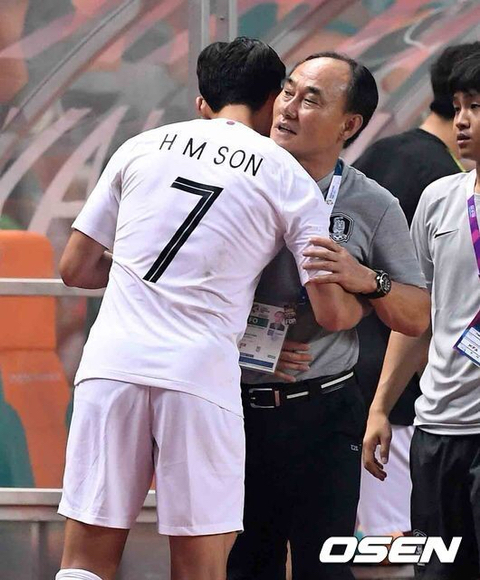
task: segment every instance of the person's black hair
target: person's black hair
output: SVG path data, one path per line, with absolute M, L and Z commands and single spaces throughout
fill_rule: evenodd
M 350 68 L 351 74 L 350 82 L 347 88 L 346 99 L 346 112 L 358 114 L 362 115 L 363 121 L 361 127 L 356 133 L 345 142 L 345 148 L 355 141 L 368 124 L 378 104 L 379 96 L 376 82 L 372 74 L 368 68 L 347 56 L 343 54 L 332 51 L 323 51 L 309 56 L 300 62 L 296 64 L 292 72 L 299 66 L 307 61 L 319 58 L 330 58 L 342 61 L 348 64 Z
M 469 93 L 480 93 L 480 52 L 477 52 L 456 63 L 449 78 L 449 90 L 452 97 L 456 92 Z
M 197 65 L 197 74 L 200 93 L 213 111 L 217 112 L 227 105 L 236 104 L 246 105 L 253 111 L 259 110 L 265 103 L 270 95 L 281 90 L 281 84 L 285 76 L 285 66 L 275 51 L 269 46 L 259 40 L 243 37 L 239 37 L 229 43 L 223 42 L 216 42 L 203 49 L 198 58 Z
M 446 48 L 432 65 L 430 69 L 431 81 L 434 97 L 433 101 L 430 105 L 430 110 L 448 121 L 454 118 L 454 111 L 452 103 L 452 95 L 449 85 L 449 78 L 456 64 L 467 58 L 471 55 L 480 51 L 480 42 L 474 42 L 450 46 Z

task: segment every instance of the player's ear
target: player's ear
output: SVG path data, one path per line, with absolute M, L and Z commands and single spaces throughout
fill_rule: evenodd
M 210 119 L 213 117 L 213 113 L 211 109 L 205 100 L 202 96 L 198 96 L 197 98 L 196 96 L 196 108 L 198 113 L 201 118 L 206 119 Z

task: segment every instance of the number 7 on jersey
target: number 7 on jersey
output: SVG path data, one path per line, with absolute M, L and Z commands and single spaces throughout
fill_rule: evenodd
M 201 198 L 167 244 L 163 249 L 157 259 L 144 277 L 144 280 L 156 283 L 160 277 L 172 261 L 182 246 L 184 244 L 223 190 L 221 187 L 199 183 L 181 177 L 177 177 L 170 187 L 177 189 L 199 196 Z

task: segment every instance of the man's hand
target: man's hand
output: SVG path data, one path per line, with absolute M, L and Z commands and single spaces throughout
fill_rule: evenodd
M 281 371 L 291 370 L 304 371 L 308 371 L 309 369 L 308 363 L 312 361 L 312 357 L 308 352 L 310 348 L 308 344 L 285 340 L 274 375 L 288 382 L 292 383 L 296 381 L 295 377 Z
M 377 286 L 376 281 L 376 273 L 368 267 L 362 265 L 344 248 L 332 240 L 327 238 L 312 238 L 310 241 L 311 245 L 302 254 L 311 259 L 302 266 L 307 270 L 322 270 L 332 273 L 320 275 L 312 279 L 315 283 L 337 283 L 342 286 L 345 291 L 356 294 L 359 293 L 368 293 L 376 291 Z
M 392 435 L 391 426 L 386 414 L 380 411 L 376 411 L 371 409 L 369 415 L 363 445 L 363 451 L 362 451 L 364 467 L 374 476 L 382 481 L 388 476 L 383 466 L 388 462 L 390 446 Z M 376 459 L 375 452 L 378 445 L 380 445 L 380 458 L 381 462 Z

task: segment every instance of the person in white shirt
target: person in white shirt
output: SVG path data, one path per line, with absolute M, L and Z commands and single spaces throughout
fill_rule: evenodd
M 371 407 L 364 443 L 364 462 L 367 469 L 380 480 L 385 480 L 391 435 L 388 414 L 408 382 L 428 352 L 428 362 L 420 382 L 422 394 L 416 401 L 415 429 L 410 454 L 412 485 L 411 513 L 413 534 L 419 536 L 440 536 L 449 547 L 454 537 L 463 537 L 454 563 L 441 563 L 436 555 L 428 562 L 416 564 L 415 577 L 425 580 L 476 580 L 479 576 L 480 508 L 480 251 L 480 52 L 456 64 L 449 81 L 453 98 L 457 141 L 462 157 L 476 162 L 475 171 L 447 176 L 432 183 L 422 194 L 412 225 L 412 235 L 420 262 L 432 295 L 431 330 L 419 338 L 409 338 L 394 332 L 390 339 L 377 392 Z M 375 456 L 375 449 L 380 444 L 380 462 Z
M 260 273 L 285 243 L 293 254 L 320 324 L 331 329 L 350 328 L 364 315 L 360 301 L 336 284 L 319 285 L 309 279 L 319 274 L 303 269 L 304 253 L 312 236 L 328 236 L 328 210 L 315 183 L 288 152 L 254 130 L 267 134 L 271 124 L 273 103 L 286 71 L 277 54 L 262 42 L 241 37 L 230 43 L 213 43 L 200 54 L 198 68 L 200 92 L 199 109 L 214 120 L 198 120 L 165 126 L 131 138 L 114 154 L 76 221 L 59 268 L 66 284 L 88 288 L 107 287 L 100 312 L 87 341 L 76 378 L 74 411 L 68 445 L 63 494 L 58 513 L 68 517 L 62 566 L 56 580 L 113 580 L 130 527 L 134 524 L 155 473 L 157 493 L 158 531 L 170 537 L 172 580 L 224 580 L 227 556 L 242 522 L 244 487 L 244 439 L 237 346 L 243 334 Z

